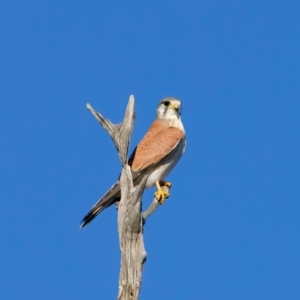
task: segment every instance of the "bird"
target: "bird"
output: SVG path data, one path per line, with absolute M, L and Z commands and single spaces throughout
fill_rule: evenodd
M 154 195 L 159 203 L 163 204 L 166 198 L 170 196 L 169 192 L 162 189 L 163 186 L 171 187 L 171 183 L 164 180 L 183 155 L 186 145 L 186 136 L 184 127 L 181 118 L 181 112 L 182 104 L 179 99 L 172 97 L 165 97 L 158 105 L 156 113 L 156 118 L 151 125 L 143 138 L 133 151 L 127 163 L 131 169 L 134 186 L 138 185 L 145 176 L 149 176 L 146 181 L 145 188 L 156 186 L 157 190 Z M 81 229 L 89 223 L 102 211 L 114 203 L 120 201 L 121 193 L 119 179 L 97 202 L 81 221 Z

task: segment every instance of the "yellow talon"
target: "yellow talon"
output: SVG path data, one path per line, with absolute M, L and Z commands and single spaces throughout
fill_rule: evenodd
M 167 198 L 171 195 L 168 192 L 164 191 L 161 189 L 159 190 L 154 194 L 157 200 L 160 204 L 163 204 L 166 198 Z
M 161 187 L 161 182 L 158 182 L 157 180 L 156 184 L 157 188 L 157 192 L 154 193 L 156 194 L 154 194 L 157 200 L 160 204 L 163 204 L 166 198 L 167 198 L 171 195 L 166 191 L 164 191 Z M 163 186 L 165 186 L 169 188 L 171 187 L 171 183 L 167 182 L 162 182 L 164 183 Z

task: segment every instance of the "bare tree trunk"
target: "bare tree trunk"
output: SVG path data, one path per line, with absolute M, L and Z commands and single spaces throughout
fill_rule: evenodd
M 143 234 L 143 220 L 141 210 L 141 197 L 144 187 L 147 178 L 144 178 L 143 182 L 133 190 L 132 186 L 131 173 L 129 166 L 122 170 L 121 178 L 122 196 L 119 206 L 118 219 L 118 225 L 121 254 L 121 265 L 119 281 L 119 289 L 118 300 L 132 300 L 138 299 L 142 280 L 142 271 L 146 256 L 146 252 L 144 247 Z
M 117 149 L 123 167 L 120 180 L 121 192 L 121 198 L 118 209 L 118 223 L 119 239 L 121 254 L 121 262 L 119 284 L 118 300 L 138 300 L 141 286 L 143 265 L 146 259 L 146 252 L 144 247 L 143 234 L 143 226 L 146 219 L 156 210 L 159 204 L 155 197 L 152 203 L 145 213 L 142 213 L 141 197 L 148 177 L 146 175 L 138 186 L 134 186 L 130 167 L 127 160 L 129 143 L 133 129 L 135 116 L 134 109 L 134 98 L 131 94 L 126 110 L 124 120 L 121 124 L 116 125 L 112 124 L 109 120 L 104 118 L 101 114 L 97 112 L 87 103 L 87 107 L 90 111 L 112 138 Z M 168 187 L 162 188 L 168 191 Z

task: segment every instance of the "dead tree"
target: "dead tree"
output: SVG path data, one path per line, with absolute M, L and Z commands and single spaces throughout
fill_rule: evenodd
M 139 185 L 134 186 L 130 167 L 128 164 L 128 149 L 130 140 L 134 125 L 135 117 L 134 108 L 135 104 L 133 95 L 131 95 L 127 106 L 124 119 L 121 124 L 114 124 L 93 109 L 89 103 L 87 107 L 93 115 L 99 122 L 104 129 L 109 133 L 117 149 L 122 165 L 122 170 L 120 179 L 121 191 L 121 199 L 118 208 L 118 225 L 119 239 L 121 254 L 121 261 L 119 283 L 118 300 L 138 300 L 141 286 L 143 266 L 146 259 L 146 253 L 143 238 L 143 227 L 146 219 L 158 208 L 159 204 L 155 197 L 148 209 L 142 213 L 142 204 L 141 200 L 147 177 L 143 178 Z M 168 192 L 168 187 L 161 187 Z

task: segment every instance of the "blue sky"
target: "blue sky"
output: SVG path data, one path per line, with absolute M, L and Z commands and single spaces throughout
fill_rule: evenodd
M 12 1 L 2 0 L 0 4 L 0 170 L 1 174 L 0 293 L 2 299 L 116 299 L 120 261 L 115 208 L 108 208 L 84 230 L 79 230 L 79 222 L 95 202 L 117 179 L 121 167 L 113 143 L 85 108 L 87 102 L 115 122 L 120 122 L 130 93 L 135 95 L 137 118 L 131 148 L 139 141 L 154 118 L 157 104 L 163 97 L 172 95 L 183 100 L 183 119 L 187 134 L 187 151 L 168 179 L 173 183 L 171 198 L 146 222 L 145 243 L 148 256 L 144 271 L 141 299 L 300 299 L 300 250 L 299 185 L 300 79 L 299 1 L 141 1 Z M 145 192 L 143 200 L 146 205 L 152 200 L 154 189 Z

